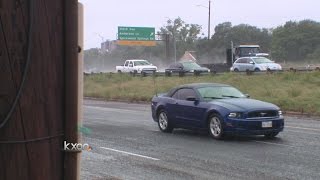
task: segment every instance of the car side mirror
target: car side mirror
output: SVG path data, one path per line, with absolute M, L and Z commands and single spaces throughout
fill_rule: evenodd
M 188 101 L 196 101 L 197 99 L 197 98 L 193 96 L 189 96 L 185 99 Z
M 251 64 L 256 64 L 252 61 L 248 62 Z

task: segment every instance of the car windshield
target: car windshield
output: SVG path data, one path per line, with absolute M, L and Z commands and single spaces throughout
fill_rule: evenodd
M 266 58 L 262 57 L 258 58 L 254 58 L 254 60 L 257 64 L 268 63 L 272 63 L 274 62 Z
M 134 65 L 136 66 L 140 66 L 143 65 L 141 66 L 146 65 L 150 65 L 152 64 L 147 61 L 134 61 Z
M 201 68 L 201 66 L 194 62 L 184 62 L 182 63 L 185 69 L 194 69 Z
M 209 87 L 202 87 L 197 89 L 201 97 L 206 100 L 218 99 L 233 98 L 242 98 L 246 97 L 244 94 L 237 89 L 233 87 L 229 86 L 211 86 Z

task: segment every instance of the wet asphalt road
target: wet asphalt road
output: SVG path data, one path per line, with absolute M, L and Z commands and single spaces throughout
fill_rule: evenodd
M 144 179 L 226 179 L 320 179 L 320 118 L 285 117 L 285 131 L 279 134 L 276 139 L 270 140 L 266 139 L 262 136 L 242 137 L 234 137 L 221 141 L 213 140 L 205 133 L 179 129 L 170 134 L 160 132 L 157 125 L 151 118 L 150 105 L 146 104 L 133 104 L 84 100 L 84 126 L 91 129 L 91 133 L 84 136 L 83 142 L 92 146 L 93 150 L 89 152 L 82 152 L 81 173 L 81 179 L 135 179 L 139 180 Z

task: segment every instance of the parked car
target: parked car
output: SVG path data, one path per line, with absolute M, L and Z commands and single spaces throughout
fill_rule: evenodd
M 185 73 L 193 73 L 197 75 L 198 75 L 205 72 L 207 73 L 211 70 L 205 67 L 202 67 L 196 63 L 192 61 L 186 61 L 184 62 L 179 62 L 171 64 L 166 70 L 165 68 L 165 73 L 168 77 L 169 76 L 174 73 L 184 74 Z
M 277 71 L 282 70 L 282 68 L 280 64 L 275 63 L 275 62 L 268 59 L 269 58 L 261 57 L 243 57 L 236 60 L 230 70 L 235 72 L 244 71 Z
M 160 130 L 164 132 L 171 132 L 175 128 L 198 129 L 205 130 L 209 130 L 211 136 L 215 139 L 219 139 L 223 138 L 225 134 L 252 135 L 264 135 L 269 138 L 277 136 L 279 132 L 283 131 L 284 125 L 284 119 L 279 107 L 273 104 L 257 100 L 251 99 L 237 89 L 231 86 L 223 84 L 203 83 L 196 84 L 188 84 L 176 87 L 172 89 L 167 93 L 156 95 L 152 98 L 151 108 L 153 120 L 158 123 Z
M 157 71 L 157 67 L 153 65 L 149 62 L 147 60 L 143 60 L 138 59 L 134 60 L 126 60 L 124 64 L 125 65 L 117 66 L 116 67 L 116 71 L 119 73 L 123 72 L 132 73 L 142 73 L 140 74 L 147 73 L 153 73 Z

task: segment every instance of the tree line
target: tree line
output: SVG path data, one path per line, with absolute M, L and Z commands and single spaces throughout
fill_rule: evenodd
M 293 21 L 286 22 L 285 24 L 272 29 L 260 28 L 246 24 L 234 25 L 230 22 L 226 22 L 219 24 L 214 28 L 215 32 L 209 39 L 201 33 L 201 26 L 196 24 L 188 24 L 179 17 L 173 20 L 169 19 L 166 23 L 157 33 L 159 36 L 156 47 L 135 47 L 119 46 L 111 52 L 100 52 L 99 49 L 93 49 L 85 50 L 85 64 L 89 65 L 96 61 L 96 64 L 105 61 L 112 65 L 122 63 L 123 59 L 139 58 L 148 59 L 156 64 L 162 63 L 166 64 L 172 62 L 174 53 L 174 43 L 176 48 L 176 56 L 178 60 L 183 55 L 185 51 L 194 51 L 200 63 L 213 63 L 224 62 L 226 58 L 226 49 L 231 47 L 231 40 L 234 45 L 247 44 L 255 44 L 260 45 L 262 51 L 270 54 L 273 60 L 280 62 L 320 63 L 320 23 L 312 20 L 305 20 L 297 22 Z M 166 53 L 166 46 L 164 34 L 169 34 L 169 58 Z

